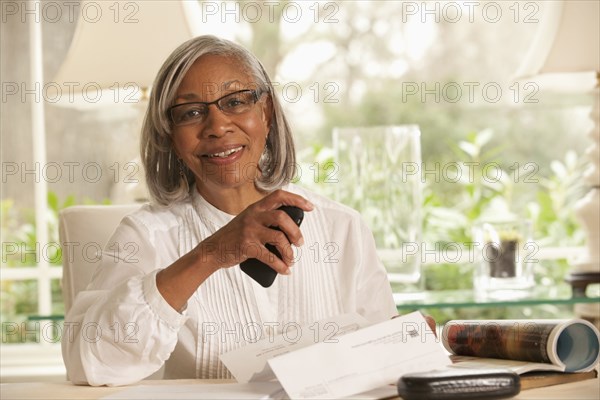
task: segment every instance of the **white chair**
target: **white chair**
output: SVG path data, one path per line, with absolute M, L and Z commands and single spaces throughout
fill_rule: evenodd
M 59 238 L 63 252 L 63 270 L 62 285 L 65 308 L 65 315 L 69 311 L 78 292 L 86 288 L 100 262 L 100 252 L 104 247 L 121 220 L 128 214 L 140 208 L 140 204 L 130 205 L 111 205 L 73 206 L 62 210 L 59 214 Z M 157 371 L 145 379 L 162 379 L 164 375 L 164 365 Z
M 65 307 L 65 314 L 69 311 L 78 292 L 85 289 L 91 280 L 93 274 L 100 262 L 100 252 L 104 247 L 112 234 L 124 216 L 138 209 L 140 204 L 130 205 L 85 205 L 68 207 L 59 213 L 59 238 L 63 254 L 62 258 L 63 266 L 62 288 Z

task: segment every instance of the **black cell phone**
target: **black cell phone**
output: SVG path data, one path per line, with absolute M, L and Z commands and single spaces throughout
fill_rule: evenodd
M 454 367 L 448 367 L 444 369 L 418 373 L 405 374 L 397 382 L 398 394 L 405 400 L 469 400 L 498 399 L 511 397 L 517 395 L 521 388 L 519 375 L 509 370 L 499 369 L 471 369 Z
M 240 269 L 264 287 L 270 287 L 273 283 L 277 275 L 276 271 L 266 264 L 254 258 L 250 258 L 240 263 Z M 304 215 L 303 209 L 293 206 L 283 206 L 277 209 L 284 211 L 299 227 L 302 222 Z M 282 257 L 280 253 L 275 246 L 267 243 L 265 246 L 269 251 L 281 259 Z M 271 227 L 271 229 L 280 230 L 278 227 Z

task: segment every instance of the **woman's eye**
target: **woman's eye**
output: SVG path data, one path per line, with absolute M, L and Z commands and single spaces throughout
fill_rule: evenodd
M 241 98 L 236 97 L 234 98 L 227 99 L 226 106 L 228 108 L 233 108 L 242 105 L 246 104 L 245 103 Z
M 204 114 L 201 108 L 197 107 L 194 107 L 183 111 L 180 118 L 181 120 L 186 121 L 192 119 L 202 118 L 203 114 Z

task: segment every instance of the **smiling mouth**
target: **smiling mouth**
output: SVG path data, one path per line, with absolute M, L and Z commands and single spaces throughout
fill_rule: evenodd
M 204 157 L 213 158 L 225 158 L 243 149 L 243 146 L 227 150 L 222 152 L 204 155 Z

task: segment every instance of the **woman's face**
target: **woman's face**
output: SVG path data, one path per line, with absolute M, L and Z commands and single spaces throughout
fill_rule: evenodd
M 254 181 L 258 173 L 258 161 L 264 149 L 270 125 L 271 115 L 270 101 L 267 94 L 263 94 L 249 110 L 240 114 L 228 115 L 219 109 L 216 104 L 210 105 L 205 119 L 201 122 L 175 127 L 172 135 L 175 152 L 196 176 L 196 184 L 200 192 L 230 188 L 254 188 Z M 205 55 L 196 60 L 183 79 L 176 93 L 175 105 L 194 102 L 211 102 L 229 94 L 246 89 L 256 89 L 256 84 L 250 74 L 246 73 L 236 60 L 230 57 L 215 55 Z

